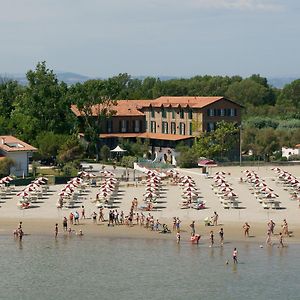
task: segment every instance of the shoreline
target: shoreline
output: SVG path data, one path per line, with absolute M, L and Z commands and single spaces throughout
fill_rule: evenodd
M 93 224 L 91 219 L 80 220 L 81 224 L 70 227 L 77 232 L 82 229 L 84 235 L 82 237 L 102 238 L 148 239 L 171 240 L 176 241 L 176 234 L 173 230 L 168 234 L 163 234 L 158 231 L 153 231 L 136 224 L 131 227 L 124 225 L 107 226 L 108 222 Z M 215 245 L 219 245 L 219 232 L 220 228 L 224 228 L 224 236 L 225 244 L 230 242 L 249 243 L 255 243 L 265 245 L 267 224 L 261 223 L 251 223 L 250 237 L 245 238 L 243 234 L 242 223 L 238 222 L 228 222 L 215 226 L 206 226 L 196 223 L 196 233 L 201 234 L 200 244 L 209 244 L 209 234 L 211 230 L 215 233 Z M 54 238 L 54 232 L 55 224 L 58 223 L 59 229 L 58 238 L 69 235 L 62 229 L 62 220 L 54 219 L 31 219 L 25 218 L 21 219 L 13 218 L 2 218 L 0 221 L 0 236 L 13 237 L 13 232 L 17 227 L 20 221 L 23 222 L 22 227 L 25 234 L 24 239 L 28 236 L 46 236 L 50 238 Z M 300 244 L 300 229 L 292 224 L 290 226 L 291 237 L 284 237 L 284 244 Z M 184 221 L 181 225 L 181 240 L 185 242 L 190 242 L 190 235 L 189 222 Z M 274 234 L 272 237 L 273 244 L 278 244 L 278 237 L 281 227 L 276 225 Z M 170 230 L 172 230 L 172 220 L 164 220 Z M 72 236 L 76 235 L 74 232 Z

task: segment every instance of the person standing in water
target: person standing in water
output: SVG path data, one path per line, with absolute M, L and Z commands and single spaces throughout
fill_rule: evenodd
M 284 248 L 282 247 L 285 247 L 283 243 L 283 235 L 280 231 L 279 238 L 279 244 L 278 248 L 280 247 Z
M 180 238 L 181 238 L 180 236 L 180 232 L 177 232 L 176 234 L 176 238 L 178 245 L 180 242 Z
M 213 231 L 210 231 L 210 243 L 211 243 L 210 247 L 213 247 L 214 241 L 214 235 Z
M 224 240 L 224 231 L 222 227 L 219 232 L 220 238 L 220 245 L 223 246 Z
M 238 263 L 237 257 L 238 253 L 237 249 L 235 248 L 234 247 L 233 254 L 233 263 L 236 264 Z
M 55 239 L 58 235 L 58 225 L 56 222 L 55 227 Z
M 192 221 L 191 225 L 190 223 L 191 232 L 191 236 L 194 236 L 195 234 L 195 221 Z

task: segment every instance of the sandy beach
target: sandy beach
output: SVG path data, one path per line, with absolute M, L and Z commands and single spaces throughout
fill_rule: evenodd
M 279 197 L 281 209 L 264 209 L 250 189 L 247 183 L 240 183 L 240 177 L 245 177 L 244 168 L 236 167 L 218 167 L 211 170 L 212 174 L 221 170 L 225 172 L 226 179 L 231 185 L 238 197 L 241 209 L 224 209 L 217 195 L 212 188 L 213 179 L 202 175 L 200 169 L 177 169 L 181 175 L 190 175 L 194 180 L 208 208 L 202 210 L 186 209 L 180 209 L 179 205 L 182 191 L 181 187 L 169 184 L 164 184 L 160 199 L 158 198 L 157 209 L 150 212 L 154 217 L 159 220 L 161 224 L 166 223 L 171 230 L 172 227 L 172 217 L 179 217 L 182 222 L 182 236 L 188 238 L 190 234 L 189 223 L 195 219 L 196 230 L 202 237 L 202 241 L 208 240 L 209 230 L 213 230 L 218 241 L 218 231 L 223 226 L 225 234 L 225 240 L 245 241 L 242 226 L 246 221 L 251 225 L 249 241 L 263 242 L 265 239 L 268 220 L 272 219 L 276 223 L 275 234 L 280 232 L 283 219 L 287 219 L 292 237 L 285 239 L 289 243 L 300 242 L 300 220 L 299 216 L 300 210 L 298 202 L 290 199 L 289 192 L 276 182 L 276 173 L 269 167 L 259 167 L 247 168 L 257 173 Z M 15 193 L 1 200 L 0 217 L 0 234 L 10 236 L 21 220 L 26 234 L 36 234 L 53 235 L 55 222 L 59 223 L 60 233 L 62 232 L 62 220 L 64 216 L 68 217 L 71 211 L 79 211 L 84 204 L 87 219 L 80 221 L 80 225 L 73 226 L 74 230 L 79 231 L 80 229 L 87 235 L 119 237 L 130 237 L 174 239 L 174 234 L 160 234 L 136 225 L 130 228 L 124 225 L 120 226 L 108 227 L 106 222 L 95 225 L 92 221 L 91 215 L 94 211 L 98 213 L 98 209 L 95 204 L 96 195 L 98 191 L 98 187 L 88 187 L 82 195 L 81 201 L 75 208 L 65 209 L 57 209 L 56 204 L 59 192 L 64 185 L 52 185 L 47 194 L 30 208 L 21 210 L 17 206 L 18 198 Z M 114 209 L 123 210 L 126 216 L 129 211 L 132 199 L 136 197 L 141 205 L 146 184 L 140 183 L 136 186 L 130 182 L 120 182 L 119 192 Z M 213 215 L 215 210 L 219 215 L 219 226 L 204 226 L 204 219 Z M 291 166 L 282 168 L 299 178 L 300 174 L 299 166 Z M 105 209 L 104 213 L 106 220 L 109 209 Z M 117 168 L 117 172 L 123 172 L 122 168 Z M 16 191 L 20 191 L 23 187 L 16 187 Z M 145 216 L 149 213 L 144 211 Z

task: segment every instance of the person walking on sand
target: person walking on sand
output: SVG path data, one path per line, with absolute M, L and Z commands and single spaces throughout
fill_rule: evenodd
M 58 234 L 58 225 L 56 222 L 55 227 L 55 238 L 57 238 Z
M 234 248 L 233 253 L 233 263 L 235 264 L 239 263 L 238 262 L 237 258 L 238 254 L 237 248 Z
M 193 222 L 189 225 L 191 229 L 191 236 L 194 236 L 195 234 L 195 221 L 191 221 Z
M 173 217 L 173 226 L 172 230 L 175 231 L 176 231 L 176 217 Z
M 94 211 L 91 216 L 94 224 L 98 223 L 97 222 L 97 213 Z
M 210 231 L 210 247 L 213 247 L 214 243 L 214 235 L 213 231 Z
M 103 222 L 104 220 L 103 208 L 102 206 L 99 210 L 99 216 L 98 221 L 99 221 Z
M 244 234 L 245 237 L 249 237 L 249 233 L 250 225 L 249 226 L 248 222 L 245 222 L 244 226 L 243 224 Z
M 213 217 L 212 218 L 213 222 L 213 226 L 217 226 L 218 224 L 218 217 L 219 217 L 216 211 L 215 210 Z
M 85 219 L 85 210 L 84 206 L 82 206 L 81 213 L 81 219 Z
M 220 240 L 220 244 L 222 248 L 224 241 L 224 231 L 222 227 L 219 232 Z
M 285 236 L 289 236 L 288 224 L 285 218 L 283 221 L 283 224 L 281 225 L 282 229 L 282 234 Z
M 69 216 L 70 224 L 73 225 L 74 215 L 71 211 Z

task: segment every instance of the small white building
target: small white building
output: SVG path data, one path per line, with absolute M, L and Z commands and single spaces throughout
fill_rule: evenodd
M 14 165 L 15 166 L 11 167 L 10 174 L 18 176 L 28 176 L 28 171 L 29 159 L 32 155 L 32 153 L 37 151 L 36 148 L 20 140 L 13 136 L 0 136 L 0 157 L 6 157 L 10 158 L 14 161 Z
M 291 155 L 300 155 L 300 144 L 298 144 L 293 148 L 282 147 L 282 157 L 286 157 L 288 160 Z

